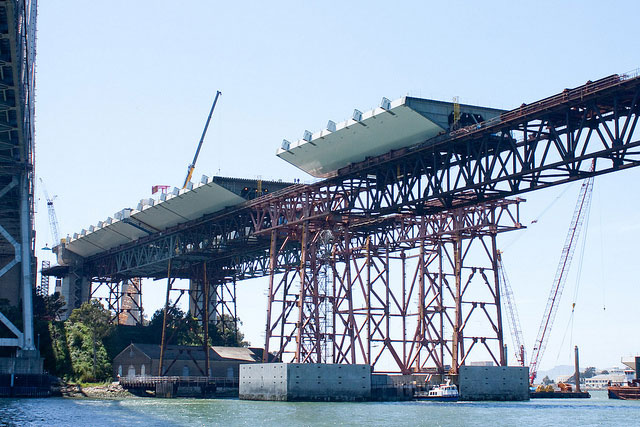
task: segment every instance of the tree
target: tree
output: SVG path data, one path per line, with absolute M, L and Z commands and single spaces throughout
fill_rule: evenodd
M 239 330 L 239 326 L 243 324 L 239 318 L 238 318 L 236 323 L 230 315 L 224 314 L 214 323 L 210 323 L 209 329 L 211 345 L 216 345 L 234 347 L 245 347 L 249 345 L 244 339 L 244 334 Z
M 552 380 L 547 376 L 545 376 L 542 381 L 543 384 L 546 385 L 553 384 L 553 380 Z
M 582 372 L 581 373 L 581 378 L 591 378 L 595 376 L 596 374 L 596 368 L 594 367 L 588 367 Z
M 167 313 L 166 334 L 166 344 L 191 345 L 202 345 L 202 328 L 198 321 L 189 314 L 174 306 L 169 306 Z M 155 338 L 156 342 L 161 343 L 163 318 L 164 318 L 164 309 L 160 307 L 153 315 L 148 325 L 149 331 Z
M 92 367 L 93 378 L 97 380 L 98 362 L 98 346 L 102 352 L 104 350 L 102 340 L 113 331 L 113 326 L 111 323 L 111 313 L 106 309 L 102 305 L 99 301 L 94 300 L 82 304 L 80 308 L 73 310 L 66 323 L 68 324 L 72 333 L 72 343 L 74 343 L 76 348 L 82 348 L 82 338 L 84 334 L 89 337 L 93 362 Z
M 187 312 L 186 313 L 177 307 L 170 306 L 167 312 L 167 326 L 165 339 L 167 344 L 190 345 L 202 345 L 203 329 L 201 323 Z M 248 344 L 244 339 L 244 334 L 240 331 L 238 326 L 242 324 L 239 318 L 236 324 L 231 316 L 226 314 L 218 318 L 215 322 L 209 322 L 209 344 L 214 345 L 236 347 L 246 347 Z M 161 307 L 153 314 L 148 326 L 150 335 L 155 337 L 157 343 L 161 343 L 162 325 L 164 315 L 164 311 Z
M 33 298 L 34 314 L 39 318 L 48 321 L 59 321 L 63 312 L 64 312 L 65 302 L 64 298 L 57 292 L 51 295 L 41 296 L 34 293 Z

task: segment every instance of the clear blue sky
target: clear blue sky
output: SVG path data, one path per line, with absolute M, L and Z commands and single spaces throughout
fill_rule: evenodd
M 382 96 L 393 99 L 407 94 L 446 101 L 459 95 L 461 102 L 508 109 L 608 75 L 640 68 L 640 45 L 637 26 L 640 4 L 632 1 L 609 6 L 597 1 L 481 2 L 298 2 L 118 1 L 103 2 L 69 1 L 39 2 L 36 114 L 37 174 L 44 179 L 50 193 L 58 195 L 56 206 L 62 236 L 79 231 L 150 195 L 152 184 L 179 185 L 183 180 L 216 90 L 223 92 L 196 169 L 197 174 L 308 180 L 308 176 L 274 156 L 281 139 L 298 140 L 305 129 L 318 130 L 329 120 L 343 121 L 355 107 L 363 111 L 377 105 Z M 640 201 L 635 185 L 640 177 L 640 169 L 597 178 L 574 326 L 561 345 L 569 318 L 575 279 L 569 280 L 542 368 L 571 362 L 571 345 L 580 345 L 583 364 L 604 367 L 618 364 L 621 356 L 640 352 L 637 259 L 637 242 L 640 235 Z M 517 301 L 528 347 L 534 341 L 580 185 L 575 183 L 538 223 L 516 240 L 515 235 L 502 236 L 506 264 Z M 264 319 L 263 279 L 239 286 L 239 312 L 252 345 L 262 345 Z M 564 190 L 563 186 L 526 195 L 528 202 L 522 206 L 523 224 L 537 217 Z M 146 311 L 151 313 L 163 301 L 163 284 L 149 282 L 145 294 Z M 40 201 L 37 219 L 38 248 L 50 239 L 45 202 Z

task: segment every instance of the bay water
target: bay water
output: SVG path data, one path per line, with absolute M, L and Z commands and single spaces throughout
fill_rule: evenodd
M 349 403 L 273 402 L 242 401 L 237 399 L 185 399 L 131 398 L 116 400 L 73 399 L 67 398 L 22 399 L 0 399 L 0 425 L 15 426 L 202 426 L 210 425 L 231 426 L 313 426 L 317 425 L 390 426 L 608 426 L 640 426 L 640 401 L 608 400 L 606 391 L 592 391 L 592 399 L 537 399 L 526 402 L 426 402 L 422 401 Z

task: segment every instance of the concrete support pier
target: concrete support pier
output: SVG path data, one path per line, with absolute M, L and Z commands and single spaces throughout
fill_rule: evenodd
M 460 400 L 479 400 L 516 401 L 529 400 L 529 367 L 478 366 L 461 366 L 459 374 L 459 384 Z
M 371 397 L 371 369 L 369 365 L 276 363 L 266 363 L 264 364 L 250 364 L 240 365 L 239 399 L 248 400 L 291 401 L 368 401 Z

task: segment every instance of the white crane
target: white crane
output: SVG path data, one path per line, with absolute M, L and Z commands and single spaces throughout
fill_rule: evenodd
M 51 232 L 51 236 L 53 240 L 51 247 L 49 247 L 45 244 L 44 250 L 51 250 L 60 243 L 58 222 L 54 206 L 54 201 L 57 196 L 49 197 L 44 181 L 40 178 L 42 188 L 47 204 L 48 213 L 50 225 Z

